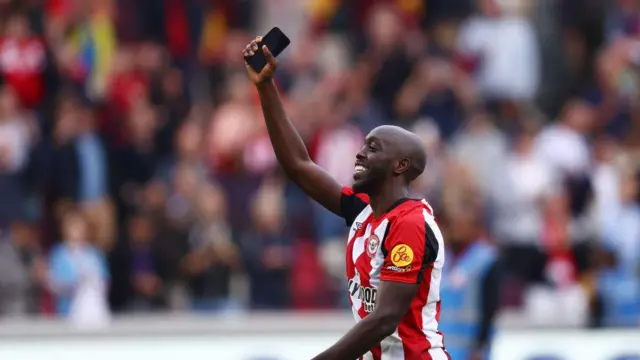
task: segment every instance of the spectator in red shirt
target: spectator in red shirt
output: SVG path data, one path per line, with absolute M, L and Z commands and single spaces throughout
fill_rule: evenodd
M 44 95 L 44 80 L 43 76 L 46 62 L 46 55 L 44 46 L 40 38 L 32 34 L 28 20 L 24 14 L 16 13 L 9 18 L 6 24 L 3 35 L 0 39 L 0 72 L 6 82 L 14 88 L 20 101 L 25 108 L 34 109 L 40 104 Z

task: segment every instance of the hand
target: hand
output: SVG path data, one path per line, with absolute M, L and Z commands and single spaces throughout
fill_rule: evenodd
M 262 51 L 265 56 L 267 63 L 263 69 L 258 74 L 245 60 L 245 66 L 250 80 L 256 85 L 262 84 L 271 80 L 278 65 L 277 61 L 265 45 L 260 46 L 262 39 L 261 35 L 246 46 L 243 52 L 245 59 L 250 56 L 253 56 L 257 51 Z

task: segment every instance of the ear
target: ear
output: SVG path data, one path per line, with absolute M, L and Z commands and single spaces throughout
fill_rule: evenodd
M 410 166 L 410 162 L 408 158 L 404 158 L 397 162 L 397 163 L 394 169 L 394 174 L 396 175 L 400 175 L 404 173 L 409 170 Z

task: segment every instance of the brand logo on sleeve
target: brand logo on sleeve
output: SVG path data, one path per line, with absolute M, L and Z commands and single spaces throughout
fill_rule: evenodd
M 400 267 L 404 267 L 409 265 L 413 262 L 414 254 L 411 248 L 407 245 L 403 244 L 399 244 L 394 247 L 391 252 L 390 257 L 391 261 L 395 266 Z
M 412 267 L 413 266 L 409 265 L 404 267 L 393 266 L 389 266 L 385 269 L 396 272 L 403 273 L 411 271 Z

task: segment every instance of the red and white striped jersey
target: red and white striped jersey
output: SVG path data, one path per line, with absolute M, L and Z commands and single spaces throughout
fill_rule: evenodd
M 363 360 L 445 360 L 450 358 L 444 348 L 443 334 L 438 331 L 438 323 L 440 315 L 440 285 L 445 256 L 443 238 L 433 215 L 432 207 L 424 200 L 402 199 L 382 216 L 374 219 L 368 196 L 361 194 L 355 194 L 351 188 L 345 187 L 342 192 L 341 205 L 341 214 L 351 228 L 349 234 L 346 257 L 349 296 L 354 317 L 358 322 L 374 310 L 380 281 L 389 281 L 420 284 L 419 290 L 412 302 L 410 309 L 393 333 L 365 355 Z

